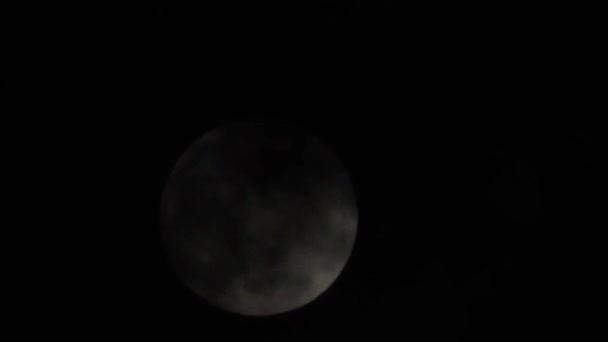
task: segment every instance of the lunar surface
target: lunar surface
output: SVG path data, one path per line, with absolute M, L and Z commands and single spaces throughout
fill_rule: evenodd
M 356 236 L 358 215 L 355 196 L 349 176 L 340 161 L 321 141 L 296 129 L 249 122 L 240 122 L 218 127 L 195 141 L 181 156 L 170 175 L 164 191 L 161 206 L 161 221 L 164 239 L 171 261 L 180 279 L 196 294 L 209 303 L 224 310 L 245 315 L 260 316 L 278 314 L 298 308 L 314 300 L 331 286 L 343 269 L 351 253 Z

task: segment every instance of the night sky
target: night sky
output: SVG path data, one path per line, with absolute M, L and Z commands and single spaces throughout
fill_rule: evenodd
M 572 35 L 574 25 L 583 32 L 594 31 L 594 20 L 565 20 L 564 12 L 580 19 L 580 13 L 561 7 L 439 5 L 397 5 L 390 1 L 312 1 L 247 3 L 232 1 L 196 5 L 183 1 L 159 1 L 67 9 L 37 31 L 33 53 L 14 53 L 14 58 L 30 65 L 2 84 L 8 90 L 33 89 L 42 95 L 19 97 L 18 115 L 26 120 L 24 132 L 46 138 L 32 150 L 34 170 L 46 169 L 45 178 L 32 171 L 31 178 L 49 188 L 42 196 L 60 208 L 47 211 L 63 238 L 52 250 L 66 255 L 41 277 L 62 292 L 53 299 L 59 303 L 39 309 L 64 323 L 43 322 L 53 330 L 84 341 L 94 337 L 181 341 L 306 341 L 326 339 L 378 341 L 514 341 L 572 330 L 565 316 L 581 311 L 564 309 L 585 301 L 568 295 L 583 293 L 570 283 L 591 283 L 587 260 L 595 259 L 597 226 L 591 213 L 598 209 L 598 125 L 583 121 L 580 113 L 599 113 L 590 100 L 600 91 L 576 77 L 589 71 L 588 63 L 579 63 L 576 70 L 567 69 L 559 58 L 595 49 L 589 35 Z M 221 124 L 242 118 L 289 123 L 320 138 L 335 152 L 349 172 L 357 196 L 359 215 L 358 234 L 350 261 L 334 285 L 310 305 L 277 317 L 249 318 L 220 311 L 197 298 L 177 279 L 162 245 L 159 224 L 160 199 L 170 172 L 180 155 L 197 138 Z M 32 122 L 32 113 L 46 114 Z M 54 312 L 64 305 L 68 313 Z

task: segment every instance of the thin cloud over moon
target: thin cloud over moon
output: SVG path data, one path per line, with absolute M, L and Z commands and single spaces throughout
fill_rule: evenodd
M 270 315 L 293 310 L 314 300 L 331 286 L 343 269 L 350 255 L 356 237 L 358 214 L 354 191 L 347 172 L 334 154 L 319 140 L 293 128 L 267 126 L 242 122 L 220 127 L 199 139 L 182 155 L 171 174 L 164 193 L 161 210 L 164 237 L 168 252 L 179 277 L 191 290 L 211 304 L 228 311 L 248 315 Z

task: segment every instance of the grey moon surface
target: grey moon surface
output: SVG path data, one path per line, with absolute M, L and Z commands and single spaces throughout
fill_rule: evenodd
M 173 267 L 181 281 L 197 295 L 212 305 L 230 312 L 252 316 L 273 315 L 293 310 L 309 303 L 326 291 L 340 275 L 351 254 L 357 233 L 358 212 L 355 193 L 349 175 L 335 154 L 318 139 L 297 129 L 250 122 L 237 122 L 218 127 L 199 138 L 182 154 L 170 174 L 161 201 L 161 223 L 164 242 Z

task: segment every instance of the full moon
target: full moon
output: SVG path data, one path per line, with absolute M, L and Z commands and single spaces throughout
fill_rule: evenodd
M 262 316 L 278 314 L 296 309 L 313 301 L 329 288 L 341 273 L 351 253 L 357 232 L 358 212 L 355 194 L 349 175 L 336 155 L 319 139 L 293 127 L 282 125 L 244 121 L 221 126 L 200 137 L 182 154 L 170 174 L 162 197 L 160 214 L 163 237 L 167 252 L 178 277 L 190 290 L 210 304 L 226 311 L 251 316 Z

